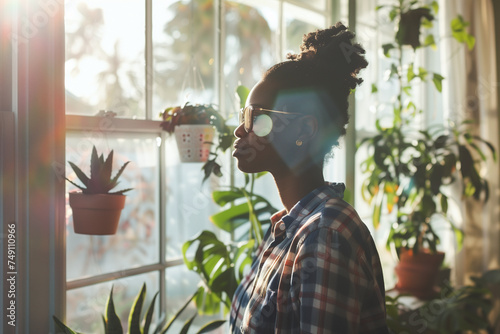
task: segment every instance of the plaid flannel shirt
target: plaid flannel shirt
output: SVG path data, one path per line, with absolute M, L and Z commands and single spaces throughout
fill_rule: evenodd
M 272 224 L 257 252 L 249 274 L 244 278 L 234 295 L 230 317 L 230 329 L 232 333 L 285 333 L 289 334 L 298 333 L 388 333 L 385 317 L 385 290 L 379 256 L 370 233 L 355 211 L 349 204 L 342 200 L 345 187 L 341 184 L 329 183 L 315 190 L 296 204 L 288 214 L 284 210 L 270 217 Z

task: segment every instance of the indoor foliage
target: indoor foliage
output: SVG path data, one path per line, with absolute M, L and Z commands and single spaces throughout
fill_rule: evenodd
M 392 124 L 384 127 L 380 119 L 376 123 L 376 133 L 372 136 L 364 138 L 359 145 L 368 147 L 368 157 L 362 162 L 361 167 L 366 176 L 362 186 L 362 197 L 373 206 L 373 223 L 376 228 L 380 223 L 383 206 L 390 215 L 395 209 L 395 221 L 392 225 L 386 246 L 394 245 L 397 253 L 403 248 L 412 249 L 415 254 L 425 247 L 435 252 L 440 241 L 432 223 L 435 216 L 440 216 L 450 223 L 460 245 L 463 234 L 447 216 L 449 197 L 445 187 L 458 181 L 462 187 L 462 196 L 488 201 L 488 182 L 480 173 L 480 162 L 487 161 L 486 147 L 496 161 L 496 152 L 491 144 L 470 131 L 470 119 L 457 124 L 451 121 L 449 126 L 433 126 L 422 129 L 415 124 L 415 118 L 425 113 L 418 107 L 412 92 L 412 86 L 432 82 L 437 91 L 441 93 L 444 77 L 421 66 L 417 66 L 414 61 L 416 53 L 427 47 L 436 48 L 436 42 L 431 30 L 435 16 L 440 8 L 435 0 L 428 6 L 419 1 L 398 0 L 391 5 L 379 6 L 376 10 L 388 10 L 389 19 L 396 26 L 394 42 L 382 45 L 384 55 L 392 61 L 388 80 L 396 81 L 398 89 L 394 97 Z M 450 26 L 453 36 L 458 42 L 466 44 L 470 50 L 474 45 L 474 38 L 465 31 L 468 24 L 459 16 L 452 20 Z M 420 36 L 421 28 L 426 30 L 425 38 Z M 379 90 L 376 85 L 372 85 L 372 94 Z
M 155 302 L 158 295 L 158 291 L 154 296 L 142 320 L 141 319 L 141 313 L 146 294 L 146 285 L 144 283 L 133 304 L 128 319 L 128 325 L 127 334 L 149 334 L 152 323 L 153 315 L 155 307 Z M 120 319 L 116 313 L 113 298 L 113 289 L 112 287 L 106 305 L 105 313 L 103 317 L 104 334 L 123 334 L 123 329 L 122 324 Z M 187 307 L 192 300 L 199 294 L 198 289 L 185 303 L 169 321 L 164 327 L 161 320 L 155 327 L 151 333 L 156 334 L 166 334 L 171 327 L 173 323 Z M 195 333 L 208 333 L 214 330 L 224 324 L 225 320 L 216 320 L 206 324 L 199 330 Z M 61 320 L 54 316 L 53 318 L 57 329 L 57 333 L 74 334 L 79 334 L 67 326 Z M 180 334 L 187 334 L 198 313 L 195 313 L 185 322 L 181 330 Z

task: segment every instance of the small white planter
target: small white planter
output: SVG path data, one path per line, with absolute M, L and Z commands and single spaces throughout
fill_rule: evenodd
M 212 125 L 185 124 L 183 125 L 179 125 L 174 128 L 174 132 L 178 149 L 181 162 L 206 162 L 209 156 L 210 150 L 214 136 L 215 130 Z

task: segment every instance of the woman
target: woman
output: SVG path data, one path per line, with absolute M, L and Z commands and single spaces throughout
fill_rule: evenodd
M 267 171 L 274 177 L 284 209 L 271 218 L 272 224 L 257 252 L 251 271 L 235 292 L 230 317 L 230 329 L 234 333 L 386 333 L 384 285 L 379 257 L 370 233 L 353 208 L 343 200 L 344 184 L 325 183 L 322 171 L 324 161 L 345 131 L 348 120 L 348 95 L 363 80 L 357 77 L 358 72 L 367 66 L 362 47 L 352 42 L 354 35 L 341 22 L 330 28 L 305 35 L 300 54 L 287 56 L 288 60 L 271 67 L 251 90 L 241 116 L 241 124 L 235 131 L 234 157 L 240 170 L 247 173 Z

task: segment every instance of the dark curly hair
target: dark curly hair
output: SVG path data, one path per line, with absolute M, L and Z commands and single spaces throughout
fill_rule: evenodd
M 322 128 L 325 143 L 321 149 L 324 156 L 331 151 L 332 146 L 338 146 L 338 139 L 346 133 L 346 126 L 349 120 L 348 111 L 348 96 L 363 80 L 357 76 L 360 70 L 367 67 L 368 63 L 364 56 L 365 51 L 360 44 L 352 42 L 356 35 L 340 22 L 333 26 L 304 35 L 299 54 L 288 54 L 286 61 L 274 65 L 265 72 L 262 81 L 272 81 L 279 87 L 275 98 L 280 94 L 307 90 L 315 92 L 321 103 L 314 103 L 314 108 L 322 110 L 310 110 L 301 112 L 308 113 L 314 112 L 320 118 L 319 123 Z

